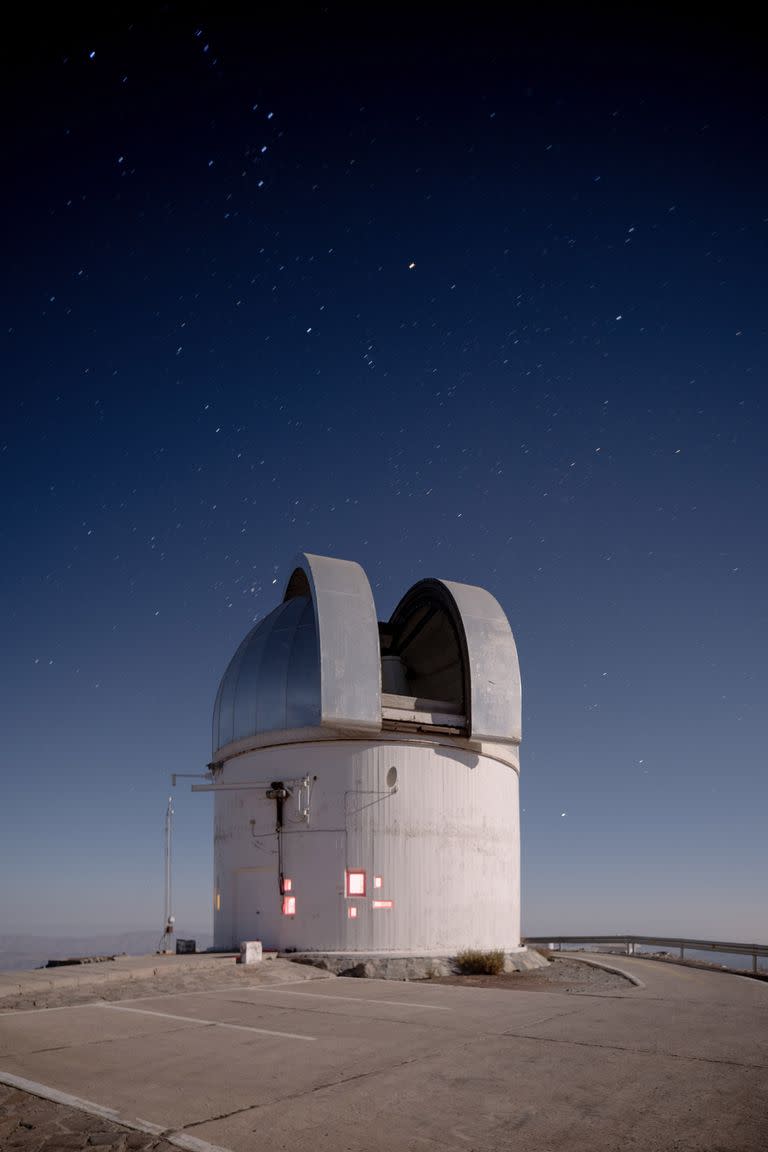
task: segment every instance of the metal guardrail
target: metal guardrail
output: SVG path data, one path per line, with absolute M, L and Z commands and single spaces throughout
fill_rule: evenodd
M 526 936 L 523 943 L 533 945 L 542 945 L 561 949 L 563 944 L 599 944 L 624 947 L 627 955 L 633 955 L 636 946 L 670 947 L 679 950 L 679 959 L 685 960 L 685 950 L 707 951 L 729 954 L 747 955 L 752 957 L 752 972 L 758 973 L 758 957 L 768 958 L 768 944 L 704 940 L 676 937 L 644 936 L 623 934 L 619 935 L 550 936 Z

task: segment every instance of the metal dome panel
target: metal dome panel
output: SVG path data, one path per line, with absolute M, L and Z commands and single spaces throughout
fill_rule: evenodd
M 322 727 L 351 734 L 382 731 L 382 658 L 389 678 L 396 660 L 402 681 L 388 705 L 407 687 L 407 697 L 430 704 L 429 712 L 461 717 L 457 724 L 472 740 L 519 743 L 521 732 L 521 686 L 516 646 L 507 618 L 495 598 L 483 588 L 433 579 L 419 581 L 404 595 L 380 636 L 370 585 L 362 568 L 355 563 L 303 553 L 298 557 L 286 587 L 284 601 L 249 633 L 235 654 L 221 682 L 214 712 L 214 755 L 232 744 L 242 753 L 244 741 L 267 734 Z
M 438 699 L 458 708 L 469 717 L 469 734 L 472 739 L 519 743 L 521 738 L 521 681 L 516 646 L 507 618 L 495 598 L 483 588 L 447 581 L 425 579 L 412 586 L 397 606 L 389 622 L 395 647 L 407 668 L 407 678 L 415 695 Z
M 238 648 L 221 681 L 214 710 L 213 733 L 214 757 L 223 747 L 267 733 L 321 726 L 359 731 L 381 730 L 380 658 L 377 621 L 371 589 L 364 571 L 356 563 L 301 553 L 286 587 L 284 602 L 254 627 Z
M 300 596 L 283 603 L 252 629 L 238 648 L 222 679 L 214 711 L 213 734 L 213 755 L 227 745 L 266 732 L 320 725 L 320 664 L 313 604 L 308 596 Z
M 470 691 L 471 737 L 478 740 L 521 742 L 521 679 L 516 645 L 507 617 L 495 597 L 484 588 L 448 581 L 440 581 L 452 597 L 457 607 L 465 638 Z
M 285 592 L 286 602 L 290 603 L 293 596 L 310 593 L 314 604 L 320 659 L 321 722 L 323 726 L 376 731 L 381 730 L 381 668 L 377 616 L 369 581 L 362 567 L 354 562 L 309 554 L 299 554 Z

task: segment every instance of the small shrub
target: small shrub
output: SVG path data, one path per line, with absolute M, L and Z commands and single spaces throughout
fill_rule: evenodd
M 459 952 L 456 958 L 457 964 L 462 973 L 467 974 L 497 975 L 503 972 L 504 966 L 504 953 L 500 950 L 485 951 L 473 949 L 469 949 Z

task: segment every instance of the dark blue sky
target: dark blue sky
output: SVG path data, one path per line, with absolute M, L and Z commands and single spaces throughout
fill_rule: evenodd
M 524 682 L 523 806 L 524 922 L 528 931 L 651 929 L 768 938 L 764 898 L 766 569 L 765 502 L 766 90 L 749 36 L 703 27 L 491 19 L 474 9 L 470 24 L 406 20 L 393 9 L 291 8 L 285 16 L 243 18 L 180 4 L 132 9 L 26 29 L 5 63 L 6 109 L 13 108 L 6 140 L 2 440 L 5 737 L 0 842 L 0 930 L 161 926 L 162 826 L 170 772 L 201 771 L 210 755 L 210 716 L 218 680 L 243 633 L 278 602 L 292 557 L 300 548 L 361 561 L 384 619 L 412 581 L 429 575 L 488 585 L 507 610 L 519 644 Z M 211 800 L 177 789 L 176 909 L 181 932 L 210 924 Z

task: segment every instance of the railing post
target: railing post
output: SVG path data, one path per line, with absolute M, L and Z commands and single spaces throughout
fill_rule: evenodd
M 684 960 L 684 946 L 680 945 L 679 953 L 679 957 L 681 961 Z
M 755 975 L 758 971 L 758 957 L 756 951 L 752 956 L 752 970 Z

